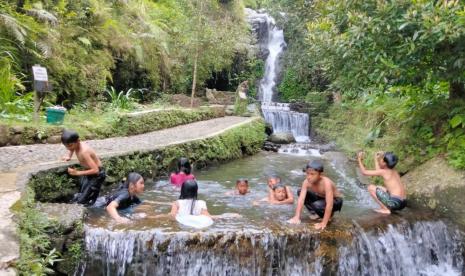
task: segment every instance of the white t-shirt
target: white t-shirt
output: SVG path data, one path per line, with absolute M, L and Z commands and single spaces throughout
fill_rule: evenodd
M 190 212 L 192 203 L 192 199 L 184 199 L 180 200 L 176 200 L 179 208 L 177 216 L 178 215 L 190 215 Z M 206 202 L 202 200 L 196 200 L 195 203 L 193 211 L 193 215 L 200 215 L 202 211 L 203 210 L 207 210 Z

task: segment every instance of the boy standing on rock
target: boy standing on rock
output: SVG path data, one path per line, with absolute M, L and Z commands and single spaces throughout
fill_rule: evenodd
M 309 163 L 305 168 L 306 178 L 302 184 L 302 188 L 297 193 L 299 197 L 294 217 L 287 221 L 290 223 L 295 224 L 301 223 L 300 218 L 303 206 L 305 206 L 311 212 L 312 212 L 318 216 L 311 216 L 312 219 L 317 218 L 322 218 L 321 222 L 315 224 L 315 229 L 322 230 L 326 227 L 335 211 L 340 211 L 343 204 L 342 194 L 338 190 L 332 180 L 322 174 L 324 170 L 324 165 L 320 162 L 315 160 Z
M 368 176 L 382 176 L 386 187 L 382 187 L 373 185 L 368 185 L 368 190 L 376 202 L 380 205 L 380 209 L 374 211 L 385 214 L 389 214 L 393 211 L 400 210 L 406 207 L 406 193 L 405 188 L 401 181 L 399 173 L 394 168 L 398 161 L 398 157 L 391 152 L 377 152 L 374 157 L 375 165 L 375 170 L 366 170 L 363 163 L 364 153 L 359 151 L 358 156 L 358 163 L 362 174 Z
M 92 148 L 86 144 L 81 142 L 77 133 L 72 130 L 64 130 L 62 135 L 61 140 L 65 147 L 69 150 L 69 154 L 63 157 L 63 161 L 69 161 L 75 152 L 80 164 L 85 170 L 80 170 L 70 167 L 68 169 L 68 173 L 73 176 L 80 176 L 80 189 L 79 193 L 75 194 L 72 202 L 88 205 L 92 205 L 98 197 L 101 186 L 105 179 L 106 175 L 101 162 Z

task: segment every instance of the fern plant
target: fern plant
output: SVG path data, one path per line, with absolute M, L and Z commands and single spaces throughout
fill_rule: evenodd
M 133 91 L 132 87 L 125 92 L 120 90 L 119 94 L 114 88 L 115 87 L 110 87 L 110 88 L 106 90 L 110 100 L 110 107 L 114 109 L 119 109 L 130 110 L 134 108 L 134 101 L 131 97 L 131 94 Z

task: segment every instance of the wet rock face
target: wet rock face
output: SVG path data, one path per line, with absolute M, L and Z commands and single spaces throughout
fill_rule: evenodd
M 301 113 L 309 113 L 310 107 L 310 105 L 306 103 L 296 102 L 294 102 L 289 104 L 290 110 L 293 111 Z
M 267 141 L 266 140 L 263 146 L 263 150 L 268 151 L 278 152 L 281 146 L 280 144 L 277 144 Z
M 463 197 L 465 193 L 465 172 L 455 170 L 449 166 L 444 158 L 436 157 L 419 166 L 402 177 L 402 180 L 407 188 L 407 192 L 410 204 L 418 205 L 436 210 L 451 218 L 458 223 L 465 227 L 465 211 Z
M 63 261 L 57 263 L 55 270 L 66 275 L 71 275 L 76 269 L 82 253 L 84 233 L 83 228 L 83 222 L 86 212 L 86 208 L 81 205 L 75 204 L 43 203 L 39 203 L 36 208 L 43 213 L 51 223 L 50 229 L 48 230 L 51 241 L 52 247 L 56 249 L 61 255 Z
M 50 221 L 51 220 L 56 221 L 56 224 L 64 230 L 64 232 L 72 232 L 76 224 L 82 223 L 86 212 L 86 208 L 82 205 L 76 204 L 50 203 L 40 203 L 37 205 L 37 209 L 44 213 Z
M 296 141 L 292 133 L 273 133 L 273 134 L 269 136 L 268 141 L 269 141 L 276 144 L 288 144 L 296 142 Z
M 269 34 L 269 30 L 267 24 L 267 20 L 266 15 L 262 13 L 258 13 L 250 9 L 246 9 L 247 18 L 252 30 L 253 35 L 257 40 L 257 44 L 259 49 L 258 54 L 258 58 L 265 60 L 269 54 L 269 50 L 265 47 L 268 42 Z

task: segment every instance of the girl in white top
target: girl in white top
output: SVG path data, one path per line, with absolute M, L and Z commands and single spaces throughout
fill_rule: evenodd
M 183 183 L 181 189 L 181 193 L 178 201 L 173 202 L 171 211 L 170 215 L 174 216 L 181 215 L 204 215 L 213 218 L 208 212 L 207 207 L 205 201 L 201 200 L 197 200 L 198 185 L 195 180 L 188 180 Z

